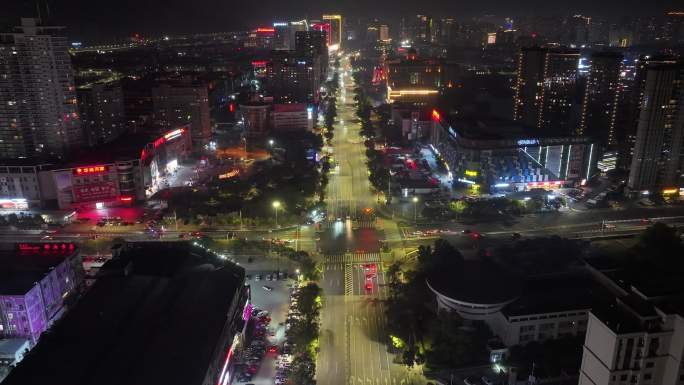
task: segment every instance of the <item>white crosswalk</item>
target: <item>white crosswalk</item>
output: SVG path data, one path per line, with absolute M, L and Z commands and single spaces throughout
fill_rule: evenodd
M 329 255 L 325 256 L 325 264 L 344 263 L 366 263 L 381 262 L 381 253 L 345 253 L 347 254 Z

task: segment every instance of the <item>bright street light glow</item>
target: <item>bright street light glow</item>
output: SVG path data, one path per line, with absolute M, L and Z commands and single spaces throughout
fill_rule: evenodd
M 412 199 L 413 202 L 416 203 L 417 203 L 419 199 L 417 198 L 419 197 L 414 196 Z
M 278 201 L 274 201 L 272 204 L 273 207 L 275 208 L 279 208 L 280 206 L 280 202 Z

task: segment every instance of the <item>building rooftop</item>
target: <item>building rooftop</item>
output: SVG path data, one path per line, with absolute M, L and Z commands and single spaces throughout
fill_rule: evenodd
M 94 164 L 112 163 L 116 161 L 125 160 L 140 159 L 142 150 L 146 144 L 152 142 L 156 136 L 148 133 L 125 133 L 114 141 L 92 148 L 86 148 L 73 154 L 64 163 L 64 168 Z
M 559 275 L 553 275 L 535 279 L 530 279 L 525 282 L 519 299 L 503 308 L 502 312 L 506 317 L 546 313 L 563 312 L 574 310 L 588 310 L 598 303 L 608 303 L 611 298 L 610 294 L 588 274 L 580 273 L 570 273 Z
M 442 270 L 428 278 L 429 285 L 435 290 L 446 297 L 465 302 L 481 304 L 499 304 L 515 299 L 520 293 L 520 281 L 513 275 L 505 271 L 493 263 L 477 261 L 465 261 L 458 270 L 450 271 Z
M 46 251 L 33 252 L 21 246 L 29 244 L 0 244 L 0 295 L 24 295 L 52 269 L 77 252 L 75 248 L 70 250 Z M 36 245 L 31 243 L 32 247 Z
M 74 309 L 42 336 L 39 343 L 5 381 L 6 385 L 51 383 L 81 385 L 148 384 L 183 385 L 202 384 L 209 365 L 221 336 L 236 293 L 244 284 L 244 270 L 239 266 L 226 262 L 187 243 L 141 242 L 128 247 L 119 258 L 130 261 L 130 270 L 116 274 L 116 267 L 100 278 Z

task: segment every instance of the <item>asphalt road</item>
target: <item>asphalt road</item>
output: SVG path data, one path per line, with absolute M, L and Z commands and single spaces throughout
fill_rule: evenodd
M 353 103 L 353 82 L 349 77 L 341 76 L 343 83 L 338 100 L 338 117 L 340 121 L 336 128 L 333 140 L 334 156 L 340 168 L 331 176 L 328 188 L 328 211 L 333 221 L 329 229 L 321 235 L 320 247 L 325 252 L 321 282 L 324 294 L 322 301 L 320 347 L 317 365 L 317 383 L 335 385 L 390 385 L 421 384 L 425 382 L 424 378 L 412 375 L 402 366 L 392 363 L 393 355 L 388 352 L 386 322 L 383 300 L 387 295 L 382 264 L 378 264 L 377 275 L 370 279 L 371 289 L 366 289 L 366 276 L 363 265 L 368 261 L 379 261 L 379 239 L 389 232 L 395 237 L 400 237 L 395 223 L 385 224 L 382 232 L 369 228 L 353 229 L 352 220 L 363 208 L 374 208 L 377 200 L 368 180 L 365 151 Z M 342 60 L 343 66 L 348 66 L 348 60 Z M 353 255 L 343 255 L 349 251 Z
M 342 83 L 337 101 L 337 121 L 335 125 L 332 146 L 334 151 L 333 156 L 340 168 L 330 176 L 328 187 L 328 214 L 334 218 L 345 219 L 348 215 L 353 217 L 356 212 L 366 208 L 374 208 L 377 198 L 371 189 L 368 178 L 365 151 L 363 139 L 360 135 L 360 125 L 356 116 L 353 97 L 354 84 L 350 76 L 346 76 L 341 73 L 340 77 Z M 343 64 L 347 65 L 346 59 Z

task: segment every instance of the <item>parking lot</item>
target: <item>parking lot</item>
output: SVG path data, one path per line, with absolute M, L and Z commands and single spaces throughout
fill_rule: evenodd
M 232 383 L 237 384 L 271 385 L 279 383 L 275 379 L 282 376 L 282 369 L 279 374 L 278 368 L 284 368 L 289 362 L 289 357 L 282 352 L 286 342 L 285 336 L 287 315 L 290 305 L 290 297 L 295 281 L 292 277 L 295 271 L 294 267 L 286 260 L 267 259 L 263 257 L 255 257 L 251 263 L 246 260 L 237 260 L 245 267 L 248 278 L 247 282 L 251 288 L 251 298 L 253 306 L 259 310 L 253 313 L 254 330 L 252 335 L 248 336 L 251 345 L 243 354 L 241 359 L 244 363 L 245 372 L 253 372 L 251 376 L 242 376 L 238 374 Z

